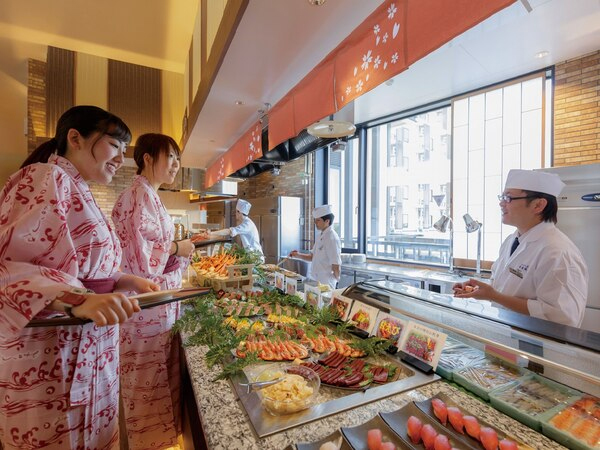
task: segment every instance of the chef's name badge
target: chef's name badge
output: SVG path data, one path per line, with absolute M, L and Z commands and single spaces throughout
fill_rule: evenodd
M 509 271 L 514 275 L 522 279 L 523 279 L 523 273 L 521 270 L 510 267 L 509 266 Z

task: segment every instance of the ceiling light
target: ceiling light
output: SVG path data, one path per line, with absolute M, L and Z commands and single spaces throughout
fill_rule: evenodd
M 534 55 L 536 59 L 537 58 L 540 59 L 545 57 L 549 55 L 549 51 L 540 51 Z
M 352 136 L 356 130 L 356 126 L 350 122 L 342 121 L 327 120 L 325 121 L 317 122 L 311 125 L 307 128 L 307 132 L 311 135 L 323 138 L 338 138 Z
M 326 1 L 327 0 L 308 0 L 308 1 L 311 5 L 318 6 L 319 6 L 323 5 Z
M 346 150 L 347 143 L 343 141 L 337 141 L 330 146 L 332 152 L 342 152 Z
M 240 100 L 236 100 L 238 101 L 235 101 L 235 105 L 240 106 L 244 105 L 244 102 Z

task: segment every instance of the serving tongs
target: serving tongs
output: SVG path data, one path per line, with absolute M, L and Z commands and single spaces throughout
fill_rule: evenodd
M 278 267 L 280 267 L 285 261 L 289 259 L 289 258 L 290 257 L 286 256 L 282 258 L 281 261 L 280 261 L 275 265 Z
M 279 383 L 284 380 L 283 376 L 275 379 L 267 381 L 254 382 L 246 383 L 239 383 L 239 385 L 246 388 L 246 393 L 248 394 L 252 391 L 257 391 L 265 388 Z

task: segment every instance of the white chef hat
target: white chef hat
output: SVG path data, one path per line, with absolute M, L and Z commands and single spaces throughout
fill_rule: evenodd
M 251 204 L 248 202 L 242 199 L 238 199 L 236 207 L 236 210 L 245 215 L 249 215 L 247 214 L 249 213 L 251 208 Z
M 549 173 L 541 171 L 537 171 L 517 169 L 513 169 L 508 172 L 505 187 L 505 189 L 517 189 L 538 192 L 548 194 L 557 197 L 560 193 L 565 185 L 557 174 Z
M 312 213 L 314 219 L 319 218 L 320 218 L 326 215 L 331 214 L 332 214 L 332 205 L 328 204 L 327 204 L 315 208 Z

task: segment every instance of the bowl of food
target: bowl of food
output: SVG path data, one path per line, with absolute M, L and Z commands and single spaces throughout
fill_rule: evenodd
M 320 387 L 320 379 L 315 371 L 307 367 L 296 364 L 283 363 L 269 367 L 259 374 L 255 381 L 269 381 L 279 379 L 283 379 L 281 381 L 257 391 L 264 407 L 269 413 L 275 416 L 295 413 L 311 407 L 315 403 Z

